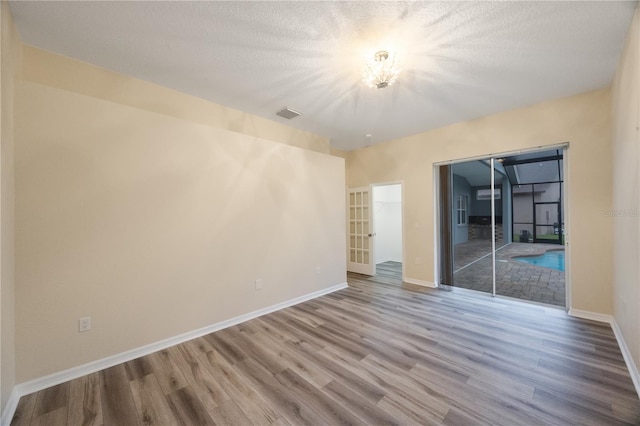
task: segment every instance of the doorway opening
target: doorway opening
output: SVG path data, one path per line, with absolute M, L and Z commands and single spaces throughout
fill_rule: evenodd
M 375 274 L 377 278 L 402 279 L 403 263 L 402 206 L 402 184 L 390 184 L 386 185 L 373 185 L 373 211 L 375 255 Z
M 462 161 L 438 166 L 439 188 L 439 246 L 440 284 L 479 291 L 541 303 L 565 307 L 567 293 L 564 266 L 564 148 L 554 149 Z
M 372 276 L 376 276 L 378 280 L 387 278 L 390 283 L 402 282 L 403 276 L 403 258 L 402 183 L 392 183 L 375 184 L 368 187 L 354 188 L 349 189 L 348 202 L 348 257 L 347 268 L 349 272 Z

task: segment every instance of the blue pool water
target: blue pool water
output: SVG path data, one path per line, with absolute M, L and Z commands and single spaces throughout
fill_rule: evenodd
M 519 257 L 513 258 L 514 260 L 539 266 L 558 270 L 565 271 L 565 254 L 564 250 L 552 250 L 546 252 L 542 255 L 530 257 Z

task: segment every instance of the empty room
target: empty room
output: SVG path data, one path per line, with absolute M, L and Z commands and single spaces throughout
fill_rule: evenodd
M 640 14 L 637 1 L 546 2 L 186 1 L 1 1 L 0 16 L 0 425 L 441 425 L 638 425 L 640 421 Z

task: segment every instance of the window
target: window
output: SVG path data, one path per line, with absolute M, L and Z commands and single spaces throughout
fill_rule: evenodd
M 464 226 L 468 224 L 468 195 L 458 195 L 457 204 L 457 226 Z

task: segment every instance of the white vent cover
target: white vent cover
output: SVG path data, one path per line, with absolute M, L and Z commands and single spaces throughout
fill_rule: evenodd
M 302 115 L 301 113 L 296 111 L 289 107 L 284 107 L 283 109 L 276 113 L 276 115 L 280 116 L 286 119 L 291 119 L 296 117 Z

